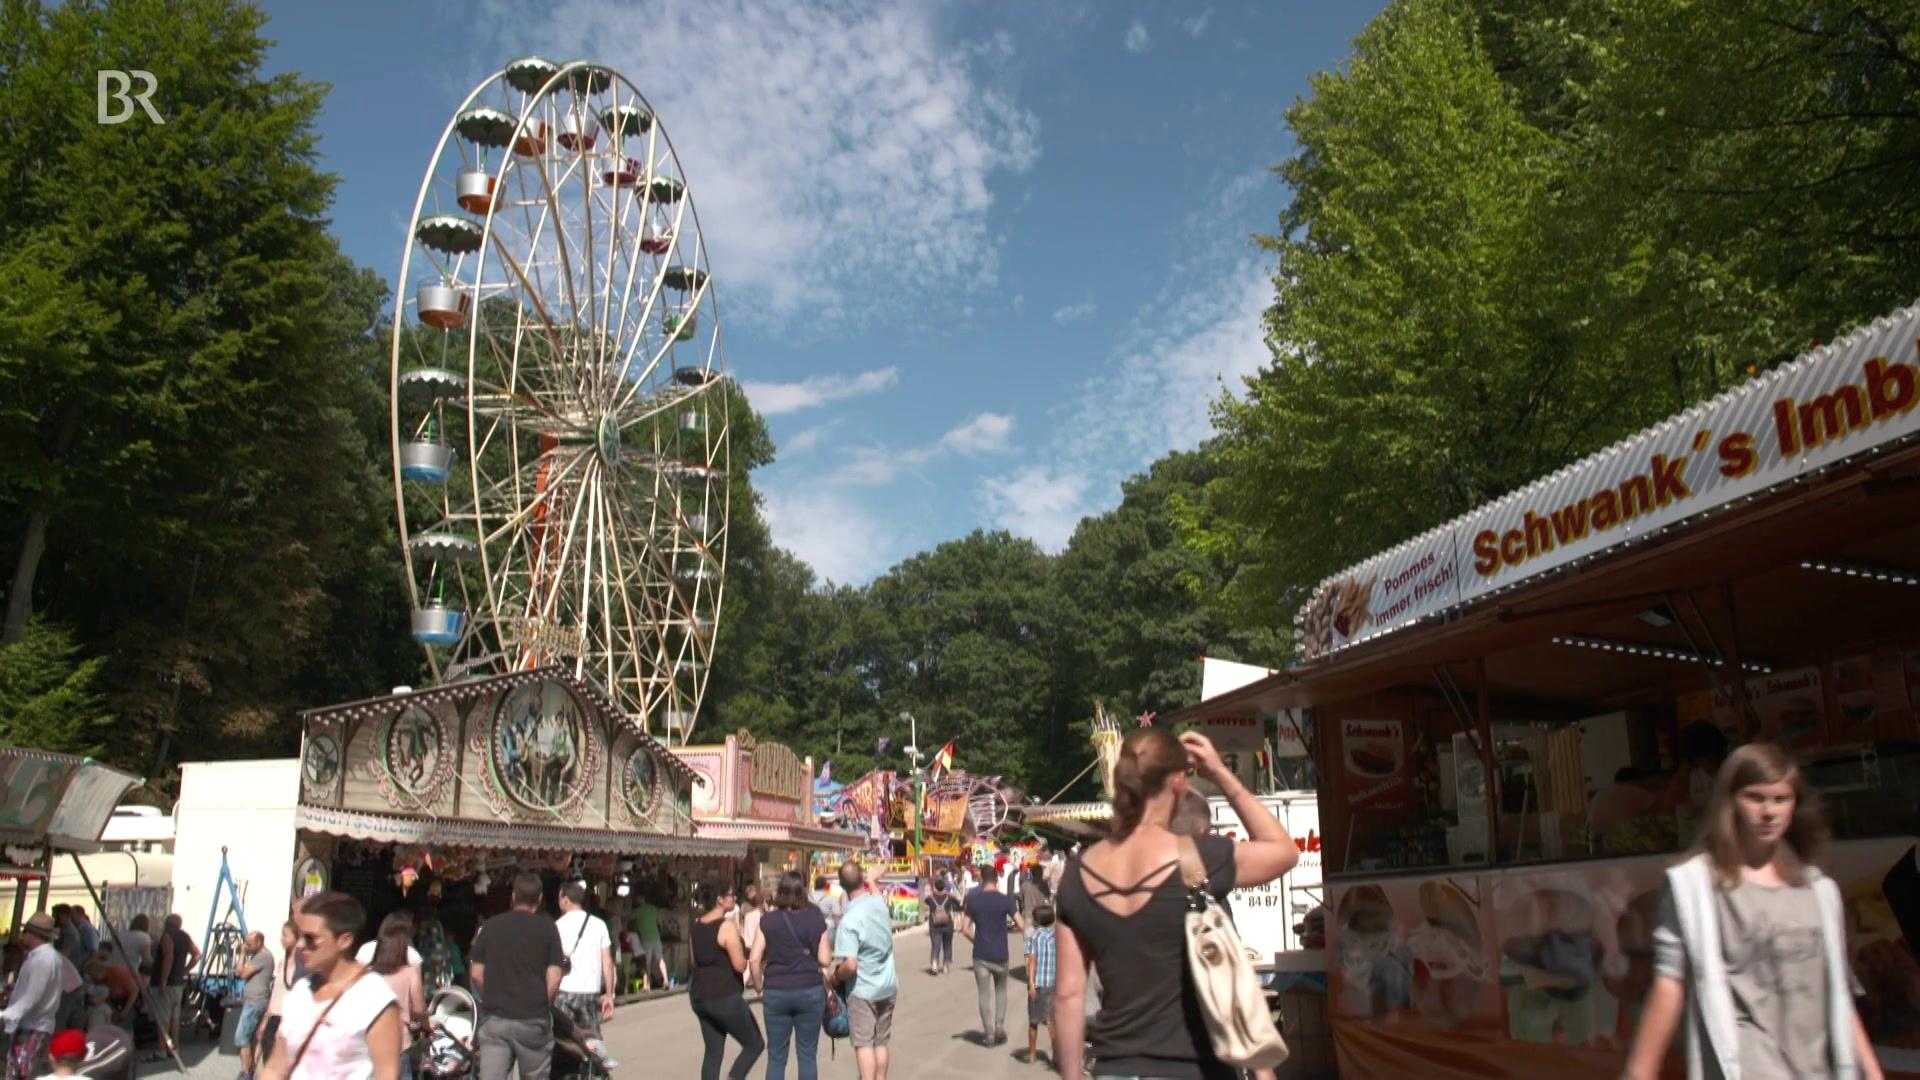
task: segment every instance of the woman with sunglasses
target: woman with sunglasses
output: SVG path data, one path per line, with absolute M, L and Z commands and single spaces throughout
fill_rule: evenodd
M 698 1021 L 704 1045 L 702 1080 L 718 1080 L 728 1037 L 742 1045 L 729 1076 L 734 1080 L 744 1080 L 765 1048 L 764 1038 L 744 999 L 743 975 L 748 969 L 748 954 L 732 914 L 738 907 L 734 888 L 703 883 L 695 888 L 695 901 L 704 912 L 692 926 L 691 947 L 694 968 L 688 983 L 690 1005 Z
M 342 893 L 327 892 L 305 900 L 295 917 L 299 954 L 311 975 L 286 994 L 275 1045 L 260 1080 L 398 1080 L 401 1045 L 401 1023 L 396 998 L 386 981 L 355 960 L 351 953 L 355 937 L 365 924 L 365 913 L 358 901 Z

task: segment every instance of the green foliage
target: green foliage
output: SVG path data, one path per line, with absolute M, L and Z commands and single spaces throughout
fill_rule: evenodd
M 252 6 L 208 0 L 43 6 L 11 0 L 0 22 L 0 261 L 12 283 L 0 308 L 0 518 L 17 524 L 0 538 L 0 561 L 11 573 L 8 633 L 19 633 L 29 610 L 50 612 L 106 663 L 99 686 L 124 724 L 111 754 L 164 776 L 177 733 L 201 752 L 216 744 L 233 753 L 291 749 L 297 736 L 291 713 L 320 694 L 361 694 L 405 663 L 367 632 L 395 625 L 389 515 L 372 447 L 384 443 L 381 358 L 371 332 L 384 296 L 378 279 L 343 260 L 324 226 L 334 180 L 313 165 L 321 87 L 290 76 L 262 78 L 264 16 Z M 154 72 L 165 123 L 96 124 L 92 71 L 133 66 Z
M 0 647 L 0 745 L 27 747 L 89 756 L 100 754 L 111 721 L 93 684 L 103 664 L 99 659 L 81 660 L 80 648 L 69 631 L 36 618 L 29 622 L 20 640 Z
M 1516 488 L 1920 293 L 1920 12 L 1908 3 L 1836 4 L 1791 0 L 1736 5 L 1655 0 L 1396 0 L 1362 32 L 1344 70 L 1320 75 L 1287 115 L 1298 151 L 1277 170 L 1293 190 L 1276 235 L 1260 239 L 1280 259 L 1269 329 L 1275 362 L 1217 408 L 1219 478 L 1177 511 L 1189 542 L 1237 568 L 1223 600 L 1245 626 L 1282 623 L 1321 577 Z

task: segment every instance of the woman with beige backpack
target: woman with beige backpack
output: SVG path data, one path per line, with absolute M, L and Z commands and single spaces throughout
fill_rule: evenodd
M 1080 1080 L 1090 1051 L 1096 1077 L 1151 1077 L 1178 1080 L 1231 1080 L 1241 1070 L 1276 1066 L 1286 1054 L 1236 946 L 1221 965 L 1207 969 L 1198 944 L 1232 939 L 1232 930 L 1219 905 L 1233 888 L 1266 884 L 1292 869 L 1299 851 L 1283 827 L 1230 772 L 1206 737 L 1145 726 L 1123 740 L 1113 779 L 1114 833 L 1068 864 L 1058 893 L 1058 975 L 1053 1012 L 1061 1076 Z M 1195 771 L 1219 787 L 1246 826 L 1250 839 L 1239 843 L 1221 836 L 1179 837 L 1168 828 Z M 1089 1021 L 1082 1012 L 1090 967 L 1103 987 L 1102 1010 Z

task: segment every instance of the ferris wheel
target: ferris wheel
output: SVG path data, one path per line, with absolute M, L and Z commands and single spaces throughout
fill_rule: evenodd
M 603 65 L 528 57 L 509 64 L 470 92 L 442 133 L 420 187 L 395 292 L 390 392 L 396 507 L 412 607 L 412 630 L 439 681 L 561 663 L 598 684 L 634 720 L 669 739 L 686 740 L 706 686 L 723 592 L 728 506 L 728 409 L 715 292 L 691 194 L 663 125 L 629 80 Z

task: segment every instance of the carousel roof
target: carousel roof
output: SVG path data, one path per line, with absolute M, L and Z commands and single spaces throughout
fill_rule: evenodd
M 643 744 L 655 749 L 670 772 L 683 781 L 691 783 L 695 777 L 694 771 L 665 745 L 642 729 L 592 681 L 576 677 L 566 666 L 556 664 L 527 670 L 471 679 L 440 686 L 405 691 L 303 711 L 299 714 L 306 720 L 364 720 L 387 716 L 399 705 L 427 706 L 454 703 L 490 696 L 532 683 L 550 681 L 562 683 L 604 715 L 617 718 Z

